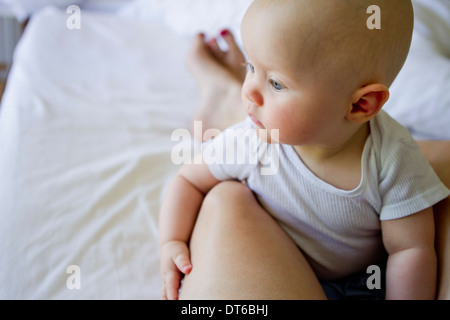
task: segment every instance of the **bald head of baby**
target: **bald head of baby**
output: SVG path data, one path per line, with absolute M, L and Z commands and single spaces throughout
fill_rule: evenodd
M 322 80 L 335 87 L 329 90 L 341 90 L 350 91 L 371 83 L 381 83 L 387 87 L 391 85 L 404 63 L 408 54 L 412 36 L 413 22 L 413 10 L 410 0 L 255 0 L 244 17 L 242 25 L 242 33 L 244 48 L 250 56 L 256 56 L 259 61 L 266 61 L 268 68 L 277 68 L 289 73 L 298 79 Z M 373 19 L 379 24 L 379 29 L 369 28 L 368 20 Z M 380 9 L 379 13 L 367 11 L 373 4 Z

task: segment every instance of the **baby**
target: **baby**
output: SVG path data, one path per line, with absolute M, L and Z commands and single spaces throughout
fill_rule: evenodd
M 255 0 L 245 14 L 242 24 L 243 45 L 248 57 L 248 70 L 242 90 L 242 100 L 248 115 L 247 119 L 216 136 L 198 159 L 180 169 L 168 189 L 162 205 L 160 219 L 160 243 L 164 298 L 176 299 L 182 275 L 191 272 L 188 244 L 204 196 L 221 181 L 232 179 L 243 181 L 256 195 L 260 203 L 278 222 L 301 249 L 326 291 L 326 283 L 346 279 L 350 275 L 366 270 L 368 266 L 386 264 L 386 299 L 431 299 L 435 297 L 437 267 L 434 246 L 434 224 L 432 206 L 449 195 L 449 191 L 439 180 L 409 133 L 381 109 L 389 97 L 389 88 L 403 65 L 409 50 L 413 25 L 412 5 L 409 0 L 394 1 L 386 0 L 313 0 Z M 369 28 L 367 8 L 376 3 L 380 11 L 380 28 Z M 231 151 L 234 155 L 244 155 L 243 161 L 223 161 Z M 267 163 L 277 163 L 276 170 L 261 171 Z M 257 161 L 250 161 L 254 153 L 258 154 Z M 230 136 L 240 142 L 229 141 Z

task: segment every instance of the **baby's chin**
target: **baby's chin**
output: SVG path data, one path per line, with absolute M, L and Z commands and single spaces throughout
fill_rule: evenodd
M 279 138 L 279 130 L 277 129 L 270 129 L 262 128 L 258 126 L 255 125 L 255 130 L 257 131 L 257 135 L 260 140 L 266 143 L 271 144 L 276 144 L 280 143 Z

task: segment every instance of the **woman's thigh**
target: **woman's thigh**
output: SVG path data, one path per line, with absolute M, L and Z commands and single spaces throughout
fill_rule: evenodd
M 301 252 L 278 224 L 262 208 L 256 200 L 252 192 L 244 185 L 238 182 L 223 182 L 214 188 L 206 197 L 202 207 L 190 242 L 191 258 L 193 268 L 190 274 L 184 279 L 180 295 L 180 299 L 326 299 L 317 279 Z
M 436 230 L 436 247 L 439 265 L 438 286 L 437 298 L 448 300 L 450 299 L 450 197 L 434 207 Z

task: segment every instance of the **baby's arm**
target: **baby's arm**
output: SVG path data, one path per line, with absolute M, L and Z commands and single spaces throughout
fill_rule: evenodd
M 163 284 L 163 290 L 162 295 L 164 299 L 177 299 L 181 276 L 181 271 L 185 274 L 189 273 L 192 268 L 189 257 L 188 243 L 200 208 L 206 193 L 215 185 L 219 182 L 210 172 L 206 164 L 193 164 L 183 166 L 178 172 L 168 188 L 161 207 L 160 218 L 159 243 L 161 255 L 161 269 Z
M 383 241 L 386 249 L 389 255 L 387 267 L 386 280 L 386 299 L 410 299 L 417 300 L 434 299 L 436 291 L 437 263 L 436 253 L 434 248 L 435 232 L 433 213 L 432 207 L 420 212 L 401 219 L 382 221 L 382 227 Z

